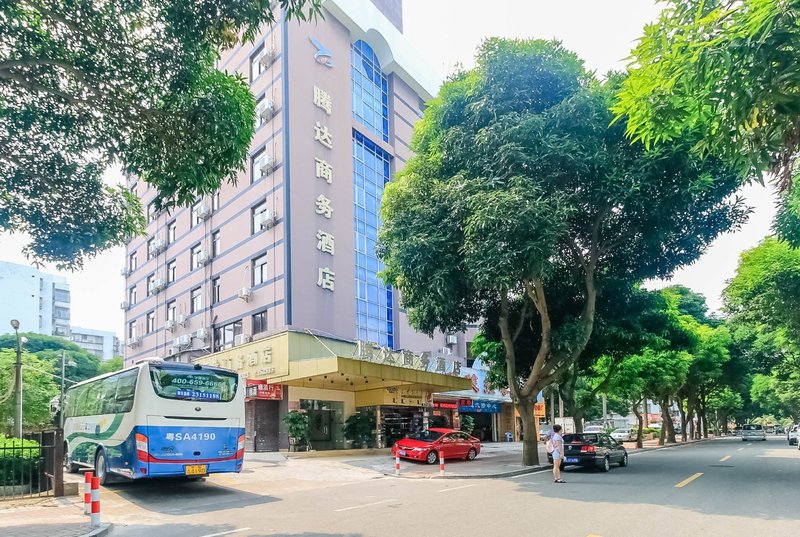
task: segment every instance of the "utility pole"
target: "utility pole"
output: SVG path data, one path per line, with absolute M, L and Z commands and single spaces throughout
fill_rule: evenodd
M 21 345 L 18 331 L 20 324 L 17 319 L 11 319 L 11 325 L 15 332 L 16 342 L 15 384 L 16 400 L 16 426 L 15 428 L 17 437 L 22 439 L 22 432 L 23 424 L 22 420 L 23 416 L 22 411 L 23 404 L 22 393 L 22 375 L 21 352 Z
M 61 355 L 61 385 L 59 403 L 59 428 L 63 429 L 64 423 L 64 410 L 65 378 L 65 352 L 62 348 Z
M 607 407 L 607 398 L 606 394 L 602 394 L 602 404 L 603 420 L 604 428 L 608 429 L 608 421 L 607 416 L 608 418 Z

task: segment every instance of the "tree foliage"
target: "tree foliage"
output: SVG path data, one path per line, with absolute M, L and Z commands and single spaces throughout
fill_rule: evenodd
M 383 278 L 399 289 L 411 323 L 424 332 L 460 330 L 467 321 L 496 316 L 505 352 L 509 386 L 523 413 L 540 389 L 558 379 L 581 356 L 594 330 L 598 296 L 605 282 L 621 279 L 631 282 L 669 274 L 677 267 L 695 260 L 719 233 L 741 224 L 747 213 L 740 200 L 729 198 L 739 184 L 735 173 L 714 159 L 701 160 L 689 151 L 694 142 L 679 141 L 651 151 L 626 139 L 624 121 L 608 127 L 613 117 L 609 109 L 619 79 L 615 76 L 603 85 L 586 72 L 579 58 L 555 42 L 489 39 L 479 49 L 476 69 L 453 76 L 430 104 L 415 131 L 412 145 L 416 154 L 396 181 L 387 186 L 381 211 L 383 223 L 378 251 L 386 266 Z
M 23 426 L 28 429 L 32 429 L 45 426 L 51 422 L 50 407 L 50 401 L 58 392 L 58 386 L 50 373 L 54 372 L 51 364 L 26 351 L 22 355 L 23 371 Z M 16 413 L 16 398 L 13 391 L 15 377 L 14 366 L 16 359 L 16 350 L 0 349 L 0 426 L 10 433 L 13 429 Z
M 0 180 L 0 231 L 24 232 L 32 236 L 25 253 L 39 261 L 55 262 L 59 267 L 78 267 L 86 257 L 117 244 L 143 228 L 144 222 L 138 199 L 122 187 L 105 187 L 101 175 L 113 162 L 155 187 L 160 208 L 189 203 L 198 195 L 211 193 L 243 167 L 254 128 L 255 101 L 244 78 L 216 70 L 215 63 L 220 50 L 254 38 L 262 24 L 275 23 L 276 15 L 269 0 L 178 0 L 167 2 L 117 0 L 66 2 L 59 0 L 0 0 Z M 279 7 L 288 19 L 315 17 L 320 11 L 321 0 L 279 0 Z
M 40 359 L 51 364 L 60 375 L 62 352 L 63 350 L 65 358 L 65 363 L 73 362 L 77 366 L 68 366 L 65 370 L 65 378 L 74 382 L 79 382 L 100 374 L 100 359 L 77 345 L 64 338 L 33 333 L 24 333 L 19 336 L 28 339 L 23 347 L 25 351 L 35 355 Z M 13 334 L 0 335 L 0 349 L 16 350 L 16 339 Z

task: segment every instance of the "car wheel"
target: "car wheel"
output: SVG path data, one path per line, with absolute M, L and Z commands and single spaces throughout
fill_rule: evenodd
M 601 469 L 604 472 L 609 472 L 610 470 L 610 461 L 608 457 L 605 457 L 602 464 Z
M 64 466 L 67 472 L 73 474 L 78 472 L 80 467 L 77 464 L 73 463 L 71 459 L 65 445 L 64 454 Z
M 626 452 L 621 459 L 619 463 L 619 466 L 622 467 L 627 467 L 628 465 L 628 456 Z
M 467 460 L 471 460 L 470 461 L 475 459 L 477 455 L 477 453 L 476 449 L 472 448 L 471 448 L 468 453 L 467 456 Z
M 436 463 L 438 460 L 438 453 L 435 451 L 430 451 L 426 457 L 426 462 L 431 465 Z
M 94 468 L 94 477 L 99 478 L 100 485 L 104 486 L 108 483 L 109 479 L 107 467 L 107 461 L 104 453 L 101 449 L 96 456 Z

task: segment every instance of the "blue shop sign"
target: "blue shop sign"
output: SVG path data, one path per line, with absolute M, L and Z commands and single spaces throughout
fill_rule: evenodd
M 458 410 L 459 412 L 474 413 L 499 413 L 501 410 L 501 403 L 492 401 L 483 401 L 473 400 L 470 406 L 459 405 Z

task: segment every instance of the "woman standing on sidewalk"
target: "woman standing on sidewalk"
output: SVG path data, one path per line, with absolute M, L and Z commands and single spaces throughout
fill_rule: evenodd
M 565 481 L 561 479 L 561 463 L 563 455 L 563 438 L 560 433 L 562 429 L 561 425 L 555 424 L 552 429 L 553 431 L 553 435 L 549 442 L 551 443 L 552 447 L 553 468 L 554 482 L 557 483 L 565 483 Z

